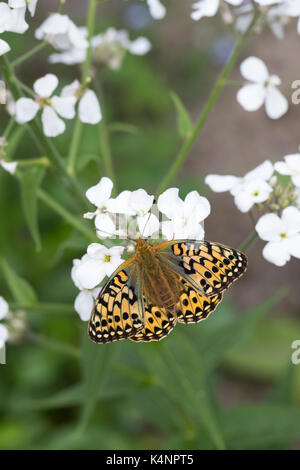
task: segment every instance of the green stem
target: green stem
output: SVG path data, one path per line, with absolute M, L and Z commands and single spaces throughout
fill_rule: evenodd
M 11 117 L 4 132 L 2 136 L 3 137 L 7 140 L 10 133 L 14 126 L 15 122 L 15 121 L 14 117 Z
M 27 52 L 20 56 L 18 58 L 11 62 L 11 66 L 14 67 L 15 67 L 21 64 L 30 58 L 48 45 L 49 44 L 45 41 L 43 41 L 43 42 L 34 47 Z
M 82 68 L 82 86 L 87 82 L 90 71 L 92 56 L 91 46 L 90 41 L 94 33 L 96 15 L 97 1 L 95 0 L 89 0 L 87 20 L 88 37 L 89 45 L 87 52 L 86 58 Z M 75 175 L 76 171 L 76 161 L 78 150 L 83 128 L 83 124 L 80 120 L 78 114 L 76 117 L 70 149 L 68 159 L 68 164 L 67 168 L 70 175 Z
M 40 157 L 40 158 L 18 160 L 16 160 L 18 164 L 18 167 L 25 167 L 34 165 L 35 166 L 42 166 L 49 167 L 52 165 L 47 157 Z
M 245 241 L 241 244 L 239 249 L 243 252 L 247 252 L 252 244 L 258 239 L 258 236 L 256 231 L 254 230 Z
M 99 124 L 99 142 L 101 155 L 103 160 L 103 164 L 106 176 L 107 176 L 114 182 L 113 195 L 116 195 L 117 191 L 117 187 L 114 168 L 113 164 L 113 160 L 110 146 L 109 135 L 109 131 L 106 124 L 105 117 L 106 116 L 102 116 L 102 119 Z M 100 80 L 96 78 L 95 83 L 95 88 L 103 108 L 103 93 L 102 93 Z
M 94 233 L 92 229 L 90 229 L 84 225 L 81 221 L 74 216 L 62 206 L 54 199 L 43 190 L 39 189 L 37 193 L 40 200 L 44 202 L 47 205 L 55 212 L 59 215 L 77 230 L 83 234 L 86 238 L 92 242 L 94 242 L 97 240 Z
M 222 89 L 226 86 L 228 77 L 239 56 L 239 55 L 244 44 L 250 35 L 260 15 L 259 11 L 256 11 L 253 19 L 247 30 L 237 41 L 231 57 L 222 70 L 208 99 L 202 111 L 190 137 L 185 140 L 173 164 L 161 183 L 157 190 L 157 194 L 162 193 L 170 184 L 186 160 L 193 145 L 203 128 L 205 123 L 213 108 L 216 101 L 219 96 Z
M 35 343 L 50 349 L 54 350 L 59 353 L 62 353 L 73 358 L 79 359 L 80 355 L 79 351 L 74 347 L 65 344 L 56 340 L 53 340 L 46 337 L 38 334 L 30 330 L 28 330 L 26 335 L 27 339 L 34 342 Z
M 28 124 L 28 128 L 35 141 L 51 159 L 60 176 L 63 183 L 71 194 L 76 197 L 82 206 L 86 206 L 87 204 L 86 200 L 74 176 L 68 174 L 64 161 L 61 155 L 60 155 L 52 141 L 46 137 L 35 119 L 32 122 Z M 19 84 L 20 82 L 15 75 L 13 69 L 6 56 L 0 57 L 0 64 L 7 84 L 15 100 L 19 99 L 22 95 L 20 91 Z
M 10 303 L 10 307 L 12 311 L 20 310 L 31 311 L 40 311 L 53 314 L 74 314 L 74 306 L 70 304 L 46 303 L 42 302 L 44 303 L 37 303 L 33 305 L 24 305 L 16 303 Z

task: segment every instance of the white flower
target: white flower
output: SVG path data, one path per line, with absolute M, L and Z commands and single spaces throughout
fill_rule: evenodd
M 12 9 L 4 2 L 0 2 L 0 34 L 6 31 L 11 32 L 22 34 L 28 29 L 28 25 L 25 20 L 25 16 L 26 8 L 22 8 Z
M 35 13 L 38 0 L 9 0 L 8 3 L 8 5 L 12 8 L 16 9 L 17 8 L 24 8 L 28 7 L 28 9 L 32 17 L 33 17 Z
M 296 187 L 300 188 L 300 153 L 296 153 L 298 154 L 294 154 L 286 155 L 284 158 L 285 162 L 276 162 L 274 166 L 276 171 L 281 174 L 283 175 L 287 175 L 291 176 L 293 183 Z
M 140 234 L 145 237 L 149 237 L 159 230 L 159 221 L 156 215 L 150 212 L 154 201 L 154 196 L 149 196 L 144 189 L 139 189 L 134 191 L 129 195 L 128 204 L 129 209 L 128 214 L 132 214 L 137 216 L 137 223 Z
M 81 291 L 76 297 L 75 299 L 74 306 L 75 311 L 78 313 L 82 321 L 88 321 L 90 318 L 92 310 L 95 300 L 97 297 L 101 289 L 99 288 L 94 288 L 96 289 L 88 290 L 86 289 Z
M 5 41 L 1 39 L 0 40 L 0 56 L 4 55 L 5 54 L 11 50 L 11 49 L 8 43 Z
M 111 26 L 105 33 L 92 37 L 91 44 L 93 52 L 93 59 L 98 62 L 104 63 L 113 70 L 118 70 L 121 66 L 126 50 L 136 55 L 143 55 L 150 51 L 151 47 L 150 41 L 144 37 L 140 37 L 133 41 L 130 40 L 127 30 L 117 30 Z
M 102 118 L 102 114 L 99 102 L 97 97 L 94 91 L 90 89 L 82 87 L 79 81 L 76 80 L 70 84 L 64 87 L 61 94 L 61 97 L 75 97 L 76 101 L 79 100 L 78 109 L 79 118 L 83 123 L 94 124 L 99 123 Z
M 247 212 L 252 208 L 254 204 L 266 201 L 269 197 L 273 189 L 268 182 L 273 174 L 273 164 L 268 160 L 249 172 L 243 178 L 230 175 L 216 175 L 212 174 L 207 176 L 205 179 L 205 183 L 215 192 L 224 192 L 229 191 L 234 197 L 235 204 L 241 212 Z
M 278 119 L 288 111 L 288 101 L 276 87 L 282 82 L 279 77 L 275 75 L 270 75 L 266 66 L 262 60 L 256 57 L 249 57 L 241 63 L 241 72 L 242 76 L 252 83 L 245 84 L 237 93 L 237 99 L 240 105 L 247 111 L 255 111 L 261 107 L 265 103 L 266 114 L 272 119 Z
M 7 318 L 9 312 L 9 308 L 8 304 L 3 297 L 0 297 L 0 320 Z M 5 343 L 8 339 L 9 335 L 7 328 L 4 325 L 0 324 L 0 349 L 2 349 Z
M 165 238 L 170 240 L 183 238 L 190 239 L 203 239 L 204 233 L 203 221 L 210 213 L 211 209 L 209 201 L 205 197 L 201 197 L 197 191 L 190 192 L 186 197 L 184 201 L 178 195 L 179 190 L 176 188 L 170 188 L 158 197 L 158 209 L 170 220 L 162 222 L 162 232 Z
M 69 51 L 73 49 L 79 49 L 85 52 L 88 47 L 88 42 L 86 38 L 86 33 L 75 25 L 67 15 L 63 15 L 58 13 L 54 13 L 47 18 L 35 32 L 35 37 L 40 40 L 44 40 L 48 42 L 56 49 L 62 51 Z
M 97 243 L 93 243 L 87 248 L 87 253 L 73 269 L 73 277 L 76 281 L 78 286 L 79 286 L 83 289 L 93 289 L 101 283 L 106 276 L 110 276 L 118 267 L 123 261 L 121 257 L 125 247 L 115 246 L 111 248 L 108 248 L 103 245 Z
M 283 266 L 290 260 L 291 256 L 298 258 L 300 258 L 300 211 L 295 207 L 289 206 L 283 210 L 281 218 L 275 214 L 267 214 L 262 216 L 258 221 L 256 225 L 256 230 L 260 238 L 268 242 L 263 249 L 263 255 L 266 260 L 278 266 Z
M 91 219 L 95 218 L 95 225 L 101 237 L 107 237 L 111 236 L 115 234 L 116 228 L 115 219 L 114 221 L 112 215 L 114 212 L 114 208 L 111 196 L 113 186 L 113 182 L 107 177 L 102 177 L 98 184 L 90 188 L 86 192 L 86 197 L 91 203 L 97 207 L 96 212 L 89 212 L 84 214 L 84 218 Z
M 220 6 L 221 2 L 221 0 L 199 0 L 192 5 L 192 7 L 195 11 L 191 13 L 191 18 L 195 20 L 199 20 L 204 17 L 210 17 L 215 16 Z M 235 6 L 241 5 L 243 1 L 244 0 L 224 0 L 229 4 Z
M 73 45 L 69 48 L 58 53 L 51 54 L 49 57 L 49 62 L 53 64 L 56 63 L 62 63 L 66 65 L 73 65 L 83 63 L 86 58 L 88 46 L 88 29 L 84 26 L 77 28 L 81 35 L 83 37 L 81 38 L 86 40 L 85 44 L 84 42 L 80 41 Z
M 158 0 L 147 0 L 147 2 L 151 16 L 155 19 L 161 19 L 165 17 L 166 13 L 166 9 L 164 5 Z
M 35 100 L 28 98 L 20 98 L 16 103 L 16 121 L 22 124 L 31 121 L 36 115 L 41 108 L 42 110 L 42 116 L 41 116 L 44 134 L 49 137 L 56 137 L 64 132 L 66 127 L 64 121 L 57 115 L 59 115 L 66 119 L 73 119 L 75 115 L 75 110 L 76 98 L 73 96 L 62 97 L 56 96 L 52 96 L 52 94 L 58 85 L 58 78 L 53 74 L 48 74 L 43 77 L 35 81 L 33 88 L 37 96 Z

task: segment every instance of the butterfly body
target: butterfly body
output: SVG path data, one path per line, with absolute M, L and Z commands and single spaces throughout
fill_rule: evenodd
M 157 341 L 167 336 L 177 323 L 197 323 L 206 318 L 217 306 L 222 299 L 223 293 L 235 280 L 243 274 L 247 266 L 247 257 L 238 251 L 220 244 L 203 241 L 177 240 L 157 243 L 153 246 L 141 238 L 136 241 L 136 253 L 116 270 L 101 291 L 95 303 L 89 324 L 89 336 L 95 343 L 105 343 L 128 338 L 133 341 Z

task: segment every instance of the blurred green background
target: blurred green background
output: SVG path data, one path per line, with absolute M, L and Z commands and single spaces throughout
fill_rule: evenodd
M 300 338 L 299 301 L 299 264 L 294 260 L 283 268 L 277 268 L 261 259 L 262 244 L 258 243 L 249 251 L 249 270 L 245 277 L 232 288 L 214 314 L 205 322 L 187 327 L 180 325 L 160 344 L 133 344 L 129 341 L 103 346 L 93 344 L 87 339 L 86 328 L 72 308 L 55 312 L 46 309 L 26 309 L 26 321 L 38 336 L 24 337 L 7 347 L 7 365 L 0 365 L 0 449 L 206 449 L 215 448 L 244 449 L 299 448 L 300 428 L 300 368 L 291 364 L 291 342 Z M 143 2 L 107 1 L 98 8 L 96 32 L 100 32 L 111 26 L 129 29 L 132 39 L 143 34 L 151 39 L 154 48 L 146 57 L 126 56 L 120 72 L 98 69 L 103 94 L 101 102 L 107 124 L 124 123 L 134 126 L 131 132 L 110 131 L 110 140 L 119 190 L 143 188 L 152 193 L 171 164 L 181 143 L 176 127 L 176 114 L 170 95 L 171 89 L 178 94 L 194 118 L 198 115 L 214 81 L 232 48 L 232 37 L 218 19 L 192 22 L 189 17 L 191 2 L 165 1 L 169 13 L 164 20 L 153 22 Z M 238 247 L 252 230 L 247 218 L 235 209 L 231 196 L 212 194 L 203 184 L 204 176 L 210 172 L 243 174 L 267 158 L 274 161 L 297 150 L 299 130 L 299 111 L 295 105 L 283 119 L 271 123 L 261 110 L 254 115 L 240 109 L 235 99 L 236 88 L 228 87 L 217 104 L 187 162 L 174 183 L 183 195 L 195 189 L 209 198 L 212 204 L 212 213 L 206 224 L 206 238 Z M 77 291 L 69 277 L 73 258 L 81 257 L 87 246 L 87 240 L 40 202 L 38 215 L 43 249 L 37 253 L 24 219 L 18 181 L 1 170 L 0 179 L 0 255 L 8 264 L 0 273 L 0 294 L 12 304 L 21 303 L 20 278 L 26 279 L 34 291 L 26 292 L 36 302 L 73 304 Z M 256 55 L 265 60 L 270 70 L 282 78 L 288 95 L 291 81 L 299 77 L 294 55 L 300 46 L 294 23 L 283 41 L 277 41 L 268 30 L 250 41 L 243 55 Z M 104 173 L 97 126 L 85 126 L 80 145 L 80 184 L 85 189 L 96 183 Z M 28 86 L 49 70 L 59 76 L 61 87 L 79 76 L 79 68 L 47 64 L 50 47 L 17 68 L 19 76 Z M 12 53 L 7 57 L 14 58 L 34 46 L 33 31 L 58 3 L 40 2 L 29 31 L 23 36 L 9 35 Z M 73 199 L 66 193 L 55 175 L 49 172 L 42 186 L 74 214 L 81 216 Z M 42 156 L 28 134 L 22 132 L 12 158 L 23 159 Z M 86 7 L 78 0 L 66 3 L 65 10 L 79 26 L 85 23 Z M 62 154 L 67 155 L 72 134 L 72 123 L 68 123 L 67 132 L 55 140 Z M 1 134 L 8 121 L 3 105 L 0 110 Z M 232 79 L 240 79 L 237 66 Z

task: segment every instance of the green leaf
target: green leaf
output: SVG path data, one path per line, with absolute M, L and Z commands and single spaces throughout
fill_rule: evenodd
M 300 437 L 300 408 L 289 406 L 260 404 L 258 405 L 243 405 L 229 410 L 225 410 L 221 419 L 223 429 L 230 449 L 267 449 L 274 448 L 278 446 L 281 448 L 294 439 Z
M 45 173 L 45 168 L 41 167 L 30 167 L 23 171 L 22 175 L 21 184 L 21 193 L 23 209 L 25 217 L 27 224 L 36 246 L 36 249 L 39 251 L 41 247 L 40 237 L 38 225 L 38 216 L 37 193 Z
M 10 289 L 15 302 L 25 306 L 30 306 L 34 305 L 37 301 L 37 297 L 34 290 L 31 285 L 17 274 L 14 271 L 6 260 L 2 258 L 1 265 L 2 270 L 6 281 Z
M 135 135 L 140 133 L 138 132 L 140 132 L 138 128 L 135 126 L 131 124 L 119 122 L 114 122 L 116 123 L 111 123 L 108 127 L 108 131 L 111 132 L 122 132 Z
M 118 346 L 118 345 L 114 343 L 104 346 L 93 343 L 88 336 L 86 324 L 82 332 L 83 336 L 82 343 L 81 368 L 82 372 L 83 396 L 81 415 L 78 432 L 80 434 L 84 431 L 96 406 L 100 392 L 106 379 L 106 374 L 111 361 L 112 355 Z
M 175 92 L 171 92 L 170 95 L 177 111 L 177 123 L 179 134 L 183 139 L 190 137 L 191 134 L 193 130 L 193 124 L 188 113 L 179 97 Z

